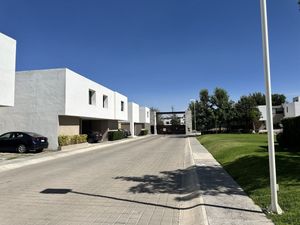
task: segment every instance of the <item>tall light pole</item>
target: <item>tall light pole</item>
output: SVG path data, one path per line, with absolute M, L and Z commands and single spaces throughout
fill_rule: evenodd
M 272 106 L 271 89 L 270 66 L 269 49 L 268 32 L 267 9 L 266 0 L 260 0 L 261 16 L 262 35 L 263 49 L 264 74 L 265 76 L 266 100 L 267 125 L 268 135 L 268 142 L 269 162 L 270 178 L 271 200 L 271 204 L 269 210 L 280 215 L 282 211 L 278 203 L 277 189 L 276 172 L 275 158 L 274 141 L 273 123 Z
M 197 130 L 196 127 L 197 129 L 196 124 L 196 112 L 195 108 L 196 100 L 194 99 L 190 99 L 191 102 L 193 102 L 194 112 L 194 128 L 196 133 Z

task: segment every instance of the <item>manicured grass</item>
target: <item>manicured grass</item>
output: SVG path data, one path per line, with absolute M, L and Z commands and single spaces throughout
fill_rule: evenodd
M 199 140 L 223 166 L 226 170 L 240 185 L 249 196 L 262 208 L 268 208 L 270 201 L 269 174 L 269 165 L 267 147 L 267 135 L 257 134 L 214 134 L 199 136 Z M 276 225 L 300 225 L 300 153 L 294 153 L 283 151 L 276 145 L 276 155 L 277 179 L 280 188 L 279 195 L 279 203 L 284 212 L 282 215 L 268 214 L 268 217 L 271 218 Z

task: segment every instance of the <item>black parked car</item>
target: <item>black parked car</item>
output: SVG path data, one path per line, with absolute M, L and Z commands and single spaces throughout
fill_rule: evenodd
M 2 134 L 0 137 L 0 148 L 4 150 L 11 150 L 16 151 L 19 153 L 24 153 L 31 150 L 37 151 L 41 151 L 45 148 L 48 148 L 48 140 L 47 138 L 35 133 L 29 132 L 7 132 L 9 133 Z
M 102 136 L 101 132 L 95 131 L 93 131 L 87 134 L 88 135 L 87 140 L 89 143 L 96 143 L 102 140 Z

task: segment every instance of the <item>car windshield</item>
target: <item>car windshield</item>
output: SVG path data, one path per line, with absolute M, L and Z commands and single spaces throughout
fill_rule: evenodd
M 33 137 L 40 137 L 43 136 L 32 132 L 26 132 L 27 134 Z

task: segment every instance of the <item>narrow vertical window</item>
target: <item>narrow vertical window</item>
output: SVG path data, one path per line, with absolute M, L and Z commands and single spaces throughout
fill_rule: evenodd
M 124 111 L 124 103 L 125 102 L 121 101 L 121 111 Z
M 104 95 L 103 96 L 103 108 L 108 108 L 108 96 Z
M 89 92 L 89 105 L 96 105 L 96 92 L 90 89 Z

